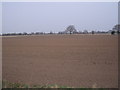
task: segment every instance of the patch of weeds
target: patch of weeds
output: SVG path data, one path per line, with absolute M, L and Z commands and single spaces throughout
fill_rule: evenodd
M 22 88 L 29 88 L 30 86 L 26 84 L 22 84 L 21 87 Z
M 63 86 L 59 86 L 59 88 L 69 88 L 71 87 Z
M 22 86 L 18 83 L 13 83 L 13 87 L 16 88 L 20 88 Z
M 2 88 L 29 88 L 29 85 L 17 83 L 13 83 L 6 81 L 2 81 Z
M 78 90 L 108 90 L 104 88 L 96 88 L 98 87 L 94 88 L 76 88 L 76 89 L 73 87 L 63 86 L 62 85 L 60 86 L 56 84 L 42 85 L 31 85 L 31 86 L 27 84 L 16 83 L 12 83 L 7 81 L 2 81 L 2 88 L 62 88 L 60 89 L 66 88 L 68 90 L 76 90 L 77 89 Z
M 36 85 L 31 86 L 34 88 L 38 88 L 40 86 Z
M 49 85 L 41 85 L 43 86 L 37 85 L 33 85 L 32 88 L 70 88 L 66 86 L 60 86 L 55 84 L 51 84 Z
M 107 90 L 109 89 L 103 88 L 80 88 L 77 90 Z

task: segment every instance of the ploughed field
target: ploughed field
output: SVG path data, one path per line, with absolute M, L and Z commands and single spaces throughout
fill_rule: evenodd
M 117 35 L 42 35 L 38 36 L 27 36 L 7 37 L 8 36 L 2 37 L 2 64 L 3 80 L 6 80 L 12 82 L 24 83 L 30 85 L 47 85 L 56 84 L 61 86 L 78 87 L 93 87 L 114 88 L 118 87 L 118 39 Z

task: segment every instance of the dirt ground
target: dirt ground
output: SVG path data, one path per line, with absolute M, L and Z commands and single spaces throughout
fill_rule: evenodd
M 43 35 L 39 36 L 29 36 L 7 37 L 3 37 L 2 40 L 2 51 L 2 64 L 3 80 L 6 80 L 12 82 L 17 82 L 24 83 L 32 85 L 33 84 L 41 85 L 54 84 L 67 86 L 72 87 L 88 87 L 113 88 L 117 88 L 118 86 L 118 41 L 117 35 Z

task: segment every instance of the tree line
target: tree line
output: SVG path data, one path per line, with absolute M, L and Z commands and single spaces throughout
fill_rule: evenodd
M 21 35 L 40 35 L 53 34 L 112 34 L 112 35 L 116 34 L 120 34 L 120 24 L 115 25 L 112 29 L 113 30 L 103 31 L 93 31 L 95 30 L 91 31 L 86 30 L 82 31 L 77 31 L 74 26 L 75 25 L 69 25 L 66 29 L 65 31 L 61 31 L 57 33 L 55 33 L 51 31 L 49 33 L 41 32 L 33 32 L 29 33 L 25 32 L 21 33 L 4 33 L 0 35 L 4 36 L 8 36 Z

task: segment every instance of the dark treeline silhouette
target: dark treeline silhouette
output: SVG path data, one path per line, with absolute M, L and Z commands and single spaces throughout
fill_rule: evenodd
M 113 35 L 117 33 L 118 34 L 120 34 L 120 24 L 115 25 L 112 29 L 111 34 Z
M 94 30 L 90 31 L 86 30 L 81 31 L 77 31 L 74 26 L 75 25 L 69 25 L 66 29 L 65 31 L 61 31 L 57 33 L 53 33 L 51 30 L 49 33 L 41 32 L 33 32 L 29 33 L 25 32 L 21 33 L 6 33 L 0 34 L 0 35 L 4 36 L 8 36 L 21 35 L 42 35 L 55 34 L 109 34 L 113 35 L 118 34 L 120 33 L 120 24 L 115 25 L 112 29 L 113 30 L 103 31 L 98 31 Z
M 3 33 L 2 36 L 8 36 L 21 35 L 37 35 L 42 34 L 40 35 L 44 34 L 40 32 L 34 32 L 30 33 L 25 32 L 21 33 Z

